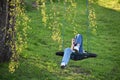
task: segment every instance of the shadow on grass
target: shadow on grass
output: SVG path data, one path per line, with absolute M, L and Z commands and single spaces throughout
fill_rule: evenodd
M 72 65 L 70 66 L 69 66 L 71 71 L 74 73 L 78 74 L 89 75 L 91 74 L 91 71 L 89 70 L 85 70 L 87 69 L 82 68 L 79 66 Z

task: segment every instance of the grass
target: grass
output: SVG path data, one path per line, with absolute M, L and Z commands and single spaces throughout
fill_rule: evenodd
M 60 64 L 62 57 L 56 56 L 55 53 L 58 49 L 58 43 L 53 41 L 51 38 L 51 30 L 50 30 L 42 25 L 41 19 L 40 12 L 34 9 L 35 10 L 28 10 L 27 15 L 31 18 L 31 22 L 30 25 L 32 29 L 28 32 L 28 48 L 25 49 L 20 55 L 21 57 L 19 61 L 19 66 L 17 70 L 12 74 L 8 72 L 8 63 L 0 64 L 0 80 L 119 80 L 120 78 L 120 55 L 119 51 L 120 52 L 119 48 L 120 44 L 120 37 L 119 39 L 120 34 L 119 30 L 120 26 L 120 11 L 117 11 L 111 8 L 106 8 L 97 4 L 93 5 L 96 11 L 97 20 L 96 20 L 98 28 L 97 29 L 97 36 L 91 36 L 91 40 L 92 44 L 90 44 L 91 48 L 91 51 L 96 53 L 99 56 L 96 58 L 85 59 L 80 61 L 72 61 L 71 59 L 66 69 L 62 70 L 61 68 L 60 70 Z M 85 1 L 80 0 L 78 4 L 82 4 L 77 8 L 80 14 L 78 15 L 77 16 L 76 21 L 80 22 L 81 29 L 78 30 L 78 32 L 82 33 L 84 37 L 84 45 L 86 49 L 86 24 Z M 70 27 L 65 27 L 65 37 L 66 41 L 70 42 L 70 41 L 73 36 L 73 25 L 69 24 L 66 25 Z M 66 45 L 65 43 L 65 47 L 69 47 L 71 43 L 67 43 Z

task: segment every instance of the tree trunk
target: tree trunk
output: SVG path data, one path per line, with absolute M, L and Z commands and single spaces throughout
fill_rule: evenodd
M 11 56 L 12 56 L 13 50 L 15 50 L 15 39 L 14 41 L 15 35 L 15 31 L 14 27 L 15 21 L 15 15 L 10 15 L 10 13 L 14 12 L 10 10 L 15 8 L 15 6 L 10 6 L 10 1 L 12 0 L 0 0 L 0 62 L 2 62 L 9 61 Z

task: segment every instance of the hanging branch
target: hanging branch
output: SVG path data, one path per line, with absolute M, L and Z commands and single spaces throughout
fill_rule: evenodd
M 95 29 L 97 29 L 96 18 L 95 10 L 93 6 L 91 5 L 94 4 L 94 0 L 89 0 L 89 24 L 90 22 L 89 26 L 91 30 L 91 32 L 94 36 L 95 35 L 97 34 L 97 30 Z
M 59 5 L 60 2 L 58 0 L 58 4 L 57 2 L 58 6 L 57 4 L 56 6 L 52 0 L 50 1 L 52 5 L 51 13 L 53 14 L 50 14 L 50 17 L 52 18 L 50 18 L 52 22 L 50 22 L 50 24 L 52 31 L 52 36 L 51 36 L 53 40 L 58 42 L 59 46 L 59 50 L 63 49 L 62 48 L 62 43 L 61 32 L 62 22 L 61 24 L 59 16 L 60 14 L 60 10 L 61 12 Z
M 42 5 L 41 6 L 41 11 L 42 17 L 42 21 L 44 24 L 45 27 L 47 23 L 47 22 L 46 9 L 46 5 L 45 0 L 41 0 Z
M 14 72 L 16 68 L 18 68 L 19 61 L 18 63 L 19 56 L 21 52 L 25 47 L 26 49 L 27 41 L 27 30 L 29 29 L 28 22 L 30 21 L 28 17 L 25 15 L 23 7 L 21 7 L 21 2 L 22 4 L 21 0 L 9 0 L 9 10 L 10 8 L 9 13 L 9 17 L 10 15 L 9 20 L 7 35 L 11 37 L 6 38 L 9 39 L 8 42 L 6 42 L 10 47 L 12 51 L 11 61 L 10 61 L 9 66 L 9 70 L 12 74 Z

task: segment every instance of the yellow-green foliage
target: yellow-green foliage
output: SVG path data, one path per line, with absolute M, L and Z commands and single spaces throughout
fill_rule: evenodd
M 92 34 L 95 35 L 96 35 L 97 31 L 96 33 L 97 26 L 96 21 L 96 16 L 94 7 L 92 7 L 92 5 L 94 2 L 94 0 L 89 0 L 89 17 L 88 15 L 89 19 L 89 26 Z
M 77 34 L 78 33 L 75 26 L 77 26 L 77 23 L 76 25 L 74 20 L 76 15 L 76 10 L 75 9 L 77 5 L 77 3 L 73 0 L 65 0 L 63 4 L 64 7 L 67 3 L 70 3 L 70 5 L 65 8 L 67 9 L 60 8 L 59 6 L 60 0 L 58 1 L 58 5 L 54 4 L 53 0 L 50 0 L 51 5 L 52 3 L 52 9 L 51 7 L 50 12 L 51 13 L 47 14 L 46 9 L 45 2 L 46 4 L 45 0 L 40 1 L 42 2 L 41 8 L 42 22 L 43 20 L 45 27 L 48 23 L 49 29 L 53 30 L 52 31 L 52 35 L 51 38 L 55 41 L 57 41 L 59 45 L 59 50 L 63 49 L 62 48 L 62 45 L 63 41 L 61 35 L 62 35 L 61 32 L 62 34 L 63 24 L 64 26 L 63 22 L 59 21 L 62 19 L 58 16 L 61 15 L 62 15 L 62 17 L 67 21 L 65 22 L 70 22 L 68 23 L 74 25 L 73 31 L 74 29 L 74 34 Z M 65 14 L 61 13 L 61 10 L 64 10 L 66 13 Z M 46 21 L 47 21 L 48 18 L 51 22 L 47 23 Z M 68 14 L 71 13 L 74 12 L 73 14 Z M 45 16 L 47 15 L 50 17 Z M 67 16 L 66 18 L 64 17 Z
M 46 11 L 46 7 L 45 0 L 41 0 L 42 5 L 41 6 L 41 11 L 42 17 L 42 21 L 44 24 L 45 27 L 47 22 Z
M 12 53 L 13 53 L 11 58 L 11 62 L 9 64 L 9 70 L 12 74 L 14 72 L 17 67 L 18 69 L 18 63 L 19 65 L 18 61 L 19 55 L 24 48 L 27 47 L 27 40 L 26 42 L 27 38 L 27 31 L 29 28 L 28 24 L 27 24 L 30 20 L 26 15 L 24 12 L 24 8 L 22 8 L 20 4 L 22 3 L 20 1 L 22 0 L 11 0 L 9 4 L 11 6 L 15 6 L 15 8 L 11 9 L 10 10 L 10 16 L 12 16 L 16 17 L 15 26 L 14 25 L 15 28 L 16 36 L 13 36 L 13 37 L 15 40 L 14 44 L 16 45 L 14 45 L 10 44 L 12 48 Z M 10 24 L 12 24 L 12 19 L 10 19 Z
M 59 6 L 60 0 L 58 0 L 58 1 L 57 5 L 54 1 L 53 3 L 53 0 L 50 0 L 50 2 L 52 5 L 52 6 L 49 11 L 50 11 L 49 14 L 47 14 L 46 9 L 47 9 L 46 4 L 47 1 L 45 0 L 37 0 L 38 3 L 40 1 L 42 4 L 40 8 L 41 9 L 42 21 L 44 23 L 45 27 L 46 25 L 50 27 L 48 28 L 52 30 L 52 36 L 51 36 L 53 40 L 58 42 L 59 46 L 59 50 L 63 49 L 62 48 L 62 45 L 63 41 L 62 36 L 61 38 L 63 26 L 65 26 L 65 25 L 62 21 L 61 23 L 61 18 L 64 22 L 65 20 L 65 23 L 70 24 L 66 26 L 68 27 L 71 26 L 73 26 L 73 29 L 72 29 L 74 33 L 74 35 L 78 34 L 78 30 L 77 32 L 78 29 L 75 28 L 79 27 L 79 28 L 81 27 L 80 24 L 75 21 L 76 17 L 77 13 L 78 15 L 77 7 L 78 5 L 76 1 L 74 0 L 64 0 L 63 5 L 62 3 L 63 7 L 61 9 Z M 89 0 L 89 4 L 90 3 L 88 7 L 89 7 L 89 28 L 91 29 L 91 33 L 95 35 L 96 35 L 96 30 L 97 28 L 95 20 L 96 20 L 95 10 L 94 9 L 91 5 L 93 2 L 93 0 Z M 63 18 L 62 18 L 58 15 L 62 15 Z M 64 13 L 61 12 L 61 10 L 65 10 L 63 11 Z M 49 22 L 47 22 L 47 19 L 49 19 Z
M 78 32 L 76 28 L 78 25 L 77 23 L 75 23 L 76 14 L 77 14 L 76 8 L 77 8 L 77 3 L 75 2 L 75 0 L 65 0 L 65 6 L 66 6 L 66 15 L 65 16 L 67 16 L 65 20 L 66 20 L 66 22 L 67 22 L 75 27 L 73 27 L 74 35 L 78 34 Z M 67 4 L 69 4 L 68 6 L 66 6 Z M 70 3 L 70 4 L 69 3 Z
M 59 50 L 63 49 L 62 48 L 62 42 L 61 33 L 61 29 L 63 25 L 60 21 L 60 17 L 57 16 L 60 15 L 59 9 L 60 10 L 59 6 L 53 4 L 53 1 L 52 0 L 50 1 L 52 5 L 51 11 L 50 9 L 51 14 L 50 12 L 49 17 L 50 15 L 49 20 L 53 21 L 49 23 L 49 29 L 53 30 L 52 31 L 52 35 L 51 38 L 55 41 L 57 41 L 59 45 Z

